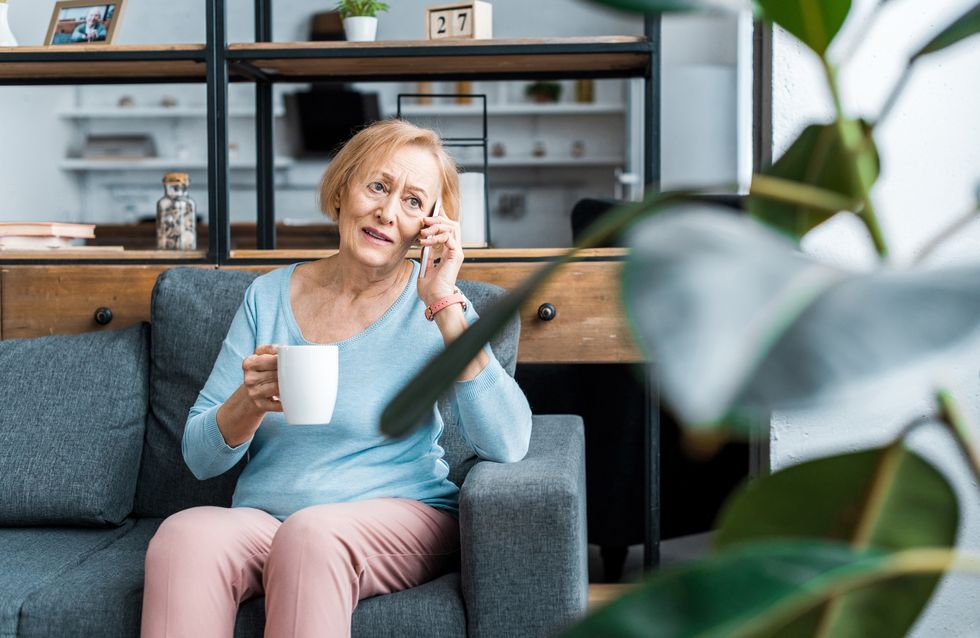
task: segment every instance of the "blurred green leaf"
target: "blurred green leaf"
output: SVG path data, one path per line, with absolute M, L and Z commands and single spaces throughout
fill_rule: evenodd
M 884 269 L 871 274 L 850 273 L 818 262 L 800 252 L 792 242 L 751 219 L 703 206 L 686 206 L 642 222 L 629 233 L 631 250 L 624 273 L 623 294 L 627 315 L 640 344 L 657 363 L 664 399 L 687 425 L 714 427 L 734 409 L 745 411 L 813 407 L 835 401 L 863 398 L 861 384 L 915 363 L 920 380 L 945 365 L 951 352 L 980 341 L 980 265 L 903 271 Z M 750 420 L 734 420 L 732 427 Z
M 431 413 L 431 407 L 449 387 L 478 353 L 506 324 L 531 294 L 562 265 L 575 259 L 576 251 L 600 245 L 623 232 L 628 226 L 670 204 L 692 196 L 692 192 L 653 193 L 643 201 L 619 207 L 608 212 L 588 228 L 579 245 L 560 258 L 549 263 L 515 289 L 508 292 L 407 384 L 386 407 L 381 418 L 381 431 L 388 436 L 405 436 L 419 426 Z
M 757 0 L 764 14 L 770 20 L 776 23 L 799 39 L 822 57 L 846 19 L 851 5 L 850 0 Z
M 928 43 L 913 56 L 912 60 L 948 47 L 980 32 L 980 2 L 957 19 Z
M 815 538 L 844 541 L 855 547 L 895 551 L 927 547 L 951 547 L 955 542 L 959 518 L 957 497 L 944 477 L 927 462 L 898 441 L 887 447 L 810 461 L 750 482 L 727 502 L 720 518 L 714 548 L 722 549 L 739 544 L 778 540 Z M 935 574 L 909 576 L 857 591 L 795 620 L 792 634 L 785 630 L 781 635 L 812 636 L 821 625 L 829 636 L 900 636 L 907 632 L 930 597 L 939 579 Z
M 836 123 L 808 126 L 778 160 L 764 174 L 842 195 L 845 200 L 857 203 L 861 202 L 862 186 L 856 180 Z M 748 208 L 751 214 L 768 225 L 798 240 L 815 227 L 839 212 L 829 210 L 814 196 L 810 205 L 793 204 L 777 201 L 754 193 L 748 200 Z M 866 151 L 871 157 L 871 181 L 877 180 L 879 171 L 878 153 L 870 136 L 870 126 L 861 121 Z M 801 200 L 807 198 L 806 191 L 800 189 Z
M 770 636 L 775 637 L 794 636 L 795 622 L 842 592 L 881 582 L 913 572 L 936 574 L 945 570 L 954 558 L 949 550 L 912 550 L 891 554 L 875 549 L 855 550 L 846 544 L 812 540 L 754 543 L 734 547 L 696 562 L 655 572 L 636 590 L 601 608 L 562 634 L 563 638 L 591 638 L 710 637 L 721 638 Z M 896 634 L 884 633 L 864 636 L 891 636 Z

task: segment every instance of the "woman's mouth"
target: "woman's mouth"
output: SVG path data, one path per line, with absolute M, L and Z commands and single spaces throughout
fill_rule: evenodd
M 367 228 L 363 228 L 362 232 L 368 239 L 370 241 L 380 244 L 390 244 L 394 242 L 384 237 L 378 233 L 374 232 Z

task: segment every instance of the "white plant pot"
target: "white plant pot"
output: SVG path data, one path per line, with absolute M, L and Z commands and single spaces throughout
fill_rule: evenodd
M 6 2 L 0 2 L 0 46 L 17 46 L 17 42 L 9 27 L 7 16 L 8 6 Z
M 343 23 L 347 40 L 355 42 L 366 42 L 375 41 L 378 17 L 356 16 L 345 18 Z

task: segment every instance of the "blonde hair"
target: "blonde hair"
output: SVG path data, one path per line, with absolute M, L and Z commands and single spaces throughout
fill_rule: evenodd
M 334 200 L 342 200 L 346 189 L 356 175 L 366 167 L 371 167 L 383 163 L 397 150 L 407 145 L 413 145 L 430 150 L 438 163 L 441 174 L 440 187 L 444 214 L 453 220 L 458 220 L 460 203 L 458 168 L 455 162 L 445 149 L 438 133 L 430 129 L 420 127 L 400 119 L 388 119 L 375 122 L 362 129 L 346 142 L 330 163 L 321 180 L 318 195 L 320 210 L 336 223 L 339 212 Z

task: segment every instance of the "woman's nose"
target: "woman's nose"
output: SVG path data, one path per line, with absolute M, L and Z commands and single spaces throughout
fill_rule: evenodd
M 398 203 L 396 197 L 387 197 L 380 205 L 377 212 L 377 217 L 385 223 L 389 223 L 397 217 L 397 212 L 396 208 Z

